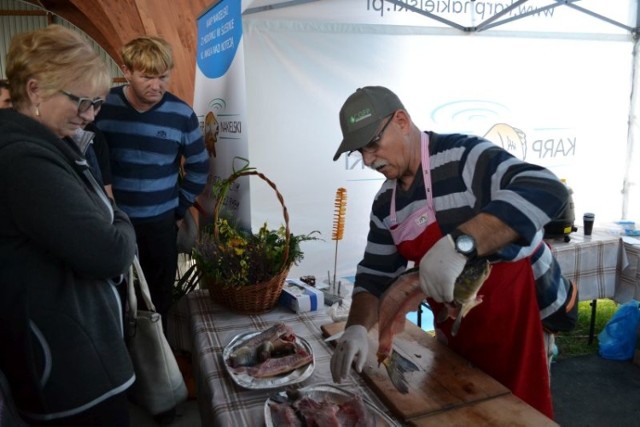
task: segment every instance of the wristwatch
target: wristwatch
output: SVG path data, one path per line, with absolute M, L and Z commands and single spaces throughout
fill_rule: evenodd
M 458 229 L 454 229 L 450 234 L 454 242 L 454 246 L 457 252 L 465 256 L 469 259 L 474 259 L 477 255 L 477 251 L 475 238 L 472 236 L 464 233 Z

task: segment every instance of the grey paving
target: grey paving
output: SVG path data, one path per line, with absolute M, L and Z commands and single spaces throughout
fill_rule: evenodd
M 563 427 L 597 427 L 640 426 L 640 367 L 629 361 L 610 361 L 595 354 L 558 360 L 552 364 L 551 371 L 552 394 L 556 421 Z

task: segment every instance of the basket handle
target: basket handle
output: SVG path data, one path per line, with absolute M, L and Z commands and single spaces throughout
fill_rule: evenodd
M 289 253 L 290 239 L 289 214 L 282 195 L 278 190 L 274 182 L 273 182 L 262 173 L 254 170 L 239 172 L 233 174 L 227 179 L 228 183 L 231 183 L 239 177 L 243 176 L 256 175 L 265 181 L 274 191 L 282 207 L 284 220 L 285 220 L 285 240 L 286 242 L 283 254 L 283 264 L 281 268 L 282 272 L 286 267 Z M 219 237 L 218 218 L 221 207 L 226 195 L 222 197 L 217 197 L 213 212 L 213 235 L 215 240 L 218 241 Z

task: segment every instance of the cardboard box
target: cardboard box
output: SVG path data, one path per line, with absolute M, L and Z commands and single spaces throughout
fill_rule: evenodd
M 319 290 L 307 285 L 301 281 L 296 279 L 287 279 L 285 282 L 282 293 L 279 300 L 279 303 L 297 313 L 300 313 L 321 310 L 324 306 L 324 294 Z

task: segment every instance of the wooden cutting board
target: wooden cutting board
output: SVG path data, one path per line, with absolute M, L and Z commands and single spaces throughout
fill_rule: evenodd
M 406 394 L 399 393 L 391 382 L 384 366 L 378 367 L 376 356 L 378 330 L 374 328 L 369 332 L 370 350 L 362 374 L 370 387 L 397 418 L 405 422 L 415 418 L 489 399 L 497 396 L 510 394 L 509 389 L 471 364 L 444 345 L 438 342 L 434 337 L 407 320 L 404 332 L 394 338 L 394 349 L 420 367 L 420 371 L 405 374 L 410 391 Z M 344 321 L 321 326 L 324 336 L 330 336 L 344 329 Z
M 506 394 L 484 401 L 476 402 L 449 410 L 409 420 L 407 424 L 412 427 L 456 427 L 460 426 L 487 427 L 505 426 L 514 427 L 558 427 L 558 424 L 512 394 Z

